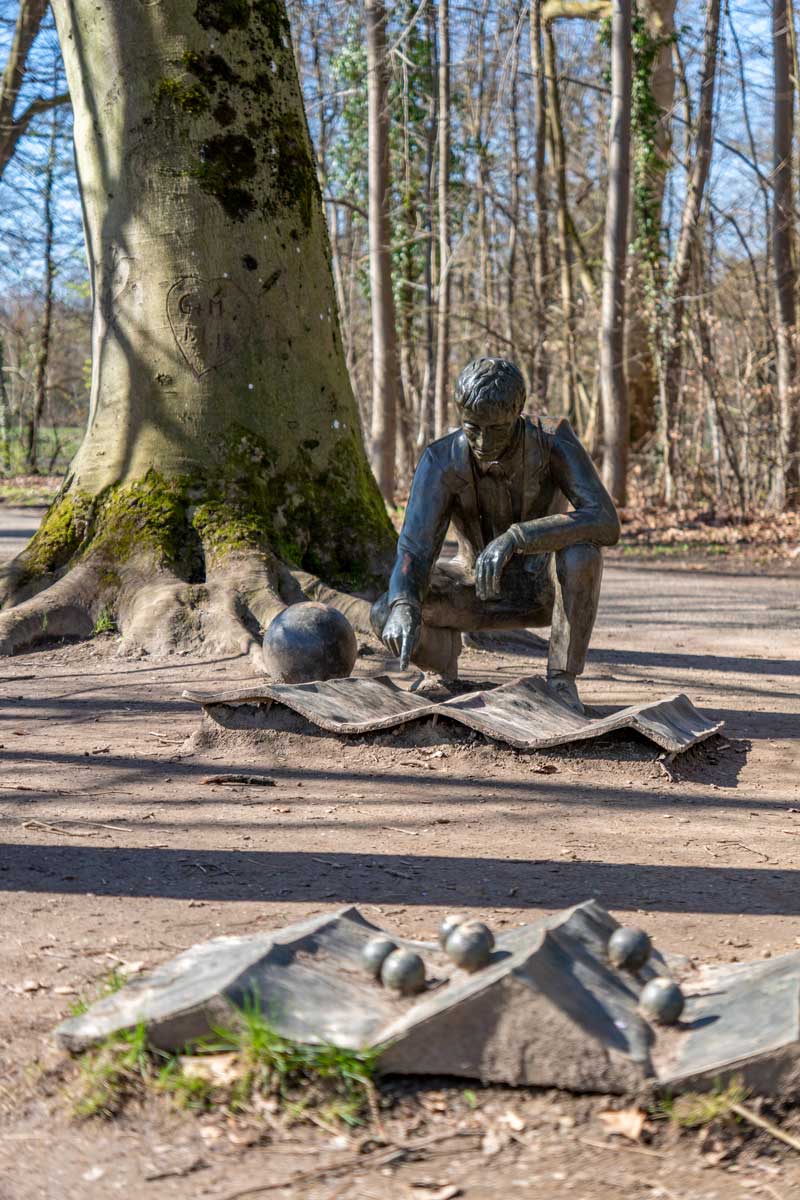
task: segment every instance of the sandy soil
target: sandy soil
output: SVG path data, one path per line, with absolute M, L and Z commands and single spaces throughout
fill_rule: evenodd
M 200 714 L 180 696 L 185 687 L 223 690 L 253 678 L 244 660 L 139 659 L 121 656 L 115 637 L 28 654 L 0 663 L 0 888 L 0 1197 L 228 1197 L 352 1155 L 347 1141 L 306 1125 L 266 1140 L 155 1105 L 108 1123 L 71 1121 L 62 1092 L 67 1075 L 48 1035 L 78 993 L 89 993 L 116 963 L 154 964 L 211 935 L 266 928 L 348 902 L 400 934 L 431 936 L 444 911 L 469 909 L 501 929 L 594 895 L 617 915 L 647 927 L 660 947 L 711 962 L 755 958 L 800 946 L 800 640 L 797 574 L 766 578 L 615 560 L 608 566 L 600 618 L 582 691 L 589 704 L 620 705 L 681 691 L 726 723 L 725 736 L 683 756 L 670 780 L 647 743 L 623 737 L 575 750 L 525 756 L 442 728 L 362 743 L 284 732 L 251 744 L 198 737 Z M 389 1131 L 416 1127 L 413 1138 L 454 1134 L 403 1160 L 303 1183 L 271 1194 L 316 1197 L 434 1197 L 437 1187 L 458 1186 L 469 1200 L 493 1196 L 670 1198 L 791 1197 L 800 1183 L 800 1163 L 759 1138 L 719 1161 L 720 1147 L 685 1136 L 676 1147 L 656 1129 L 649 1147 L 608 1138 L 596 1116 L 607 1100 L 487 1089 L 466 1100 L 464 1088 L 432 1080 L 388 1110 Z M 496 681 L 542 669 L 543 660 L 469 650 L 462 658 L 462 674 L 474 681 Z M 274 777 L 275 788 L 215 786 L 201 782 L 215 772 L 242 768 Z M 376 643 L 365 642 L 357 670 L 372 674 L 388 669 Z M 785 1127 L 800 1130 L 800 1118 L 788 1112 Z

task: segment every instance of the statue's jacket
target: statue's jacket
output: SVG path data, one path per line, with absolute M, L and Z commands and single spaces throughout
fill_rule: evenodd
M 612 545 L 619 539 L 620 527 L 617 511 L 589 456 L 566 419 L 522 417 L 523 431 L 521 518 L 514 527 L 521 554 L 541 554 L 575 544 Z M 459 541 L 459 557 L 469 571 L 484 546 L 471 451 L 464 432 L 460 428 L 431 443 L 424 452 L 415 472 L 387 598 L 390 606 L 404 601 L 418 608 L 426 595 L 432 568 L 438 558 L 451 521 Z M 565 499 L 573 511 L 557 512 Z

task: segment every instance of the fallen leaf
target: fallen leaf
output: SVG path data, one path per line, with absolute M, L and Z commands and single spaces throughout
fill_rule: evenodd
M 241 1071 L 238 1056 L 234 1051 L 216 1054 L 189 1056 L 180 1056 L 179 1060 L 182 1073 L 187 1078 L 200 1080 L 216 1086 L 224 1086 L 232 1084 L 241 1077 Z
M 412 1182 L 411 1187 L 422 1192 L 424 1196 L 425 1200 L 454 1200 L 454 1198 L 462 1195 L 462 1190 L 459 1185 L 449 1184 L 443 1185 L 424 1182 Z
M 634 1106 L 618 1110 L 608 1110 L 598 1113 L 598 1117 L 605 1127 L 608 1133 L 622 1136 L 632 1141 L 639 1141 L 647 1116 L 645 1112 Z
M 509 1135 L 494 1129 L 489 1129 L 481 1141 L 481 1150 L 484 1156 L 488 1157 L 492 1157 L 498 1154 L 509 1142 Z

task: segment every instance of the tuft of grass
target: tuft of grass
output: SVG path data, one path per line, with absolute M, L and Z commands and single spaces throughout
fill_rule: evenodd
M 242 1071 L 229 1093 L 229 1106 L 233 1112 L 247 1110 L 259 1096 L 276 1098 L 290 1115 L 300 1116 L 303 1109 L 312 1107 L 322 1115 L 322 1109 L 329 1119 L 352 1125 L 361 1123 L 367 1111 L 375 1108 L 373 1075 L 380 1050 L 352 1051 L 329 1045 L 309 1046 L 288 1039 L 277 1033 L 262 1012 L 256 995 L 250 994 L 239 1011 L 239 1023 L 235 1027 L 215 1030 L 215 1041 L 202 1043 L 194 1048 L 195 1053 L 236 1053 Z
M 268 1102 L 291 1122 L 309 1119 L 318 1124 L 357 1126 L 378 1112 L 373 1076 L 380 1050 L 350 1051 L 329 1045 L 307 1046 L 279 1035 L 264 1016 L 256 996 L 249 996 L 238 1012 L 238 1021 L 229 1028 L 215 1028 L 213 1037 L 186 1045 L 183 1055 L 165 1054 L 148 1045 L 145 1026 L 113 1035 L 81 1055 L 74 1112 L 79 1117 L 114 1117 L 130 1099 L 156 1094 L 168 1095 L 179 1107 L 201 1111 L 220 1110 L 234 1115 L 256 1113 Z M 117 989 L 126 980 L 117 976 L 103 994 Z M 82 1000 L 71 1009 L 77 1015 L 89 1006 Z M 223 1070 L 218 1069 L 222 1055 L 227 1058 Z
M 95 1050 L 82 1056 L 77 1088 L 78 1094 L 73 1110 L 76 1117 L 87 1118 L 99 1116 L 110 1118 L 119 1112 L 127 1100 L 140 1093 L 155 1078 L 154 1053 L 148 1045 L 145 1026 L 142 1022 L 133 1030 L 123 1031 L 108 1038 Z
M 95 623 L 93 633 L 97 635 L 108 633 L 115 633 L 117 630 L 117 626 L 112 609 L 106 605 L 101 608 Z
M 740 1105 L 747 1099 L 748 1093 L 739 1080 L 735 1078 L 724 1087 L 720 1082 L 708 1093 L 687 1092 L 674 1098 L 663 1098 L 658 1105 L 658 1112 L 681 1128 L 694 1129 L 706 1126 L 718 1120 L 738 1119 L 734 1107 Z

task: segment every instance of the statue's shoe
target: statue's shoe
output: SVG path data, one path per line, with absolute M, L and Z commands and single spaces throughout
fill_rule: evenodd
M 586 715 L 585 709 L 579 697 L 574 676 L 564 673 L 559 673 L 547 677 L 547 687 L 551 695 L 579 715 Z

